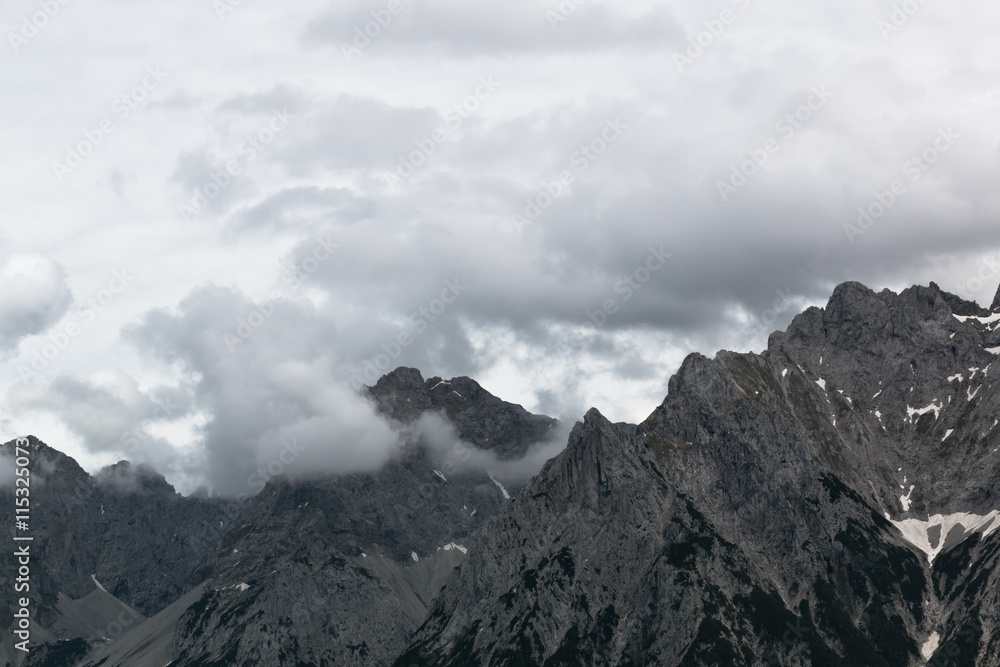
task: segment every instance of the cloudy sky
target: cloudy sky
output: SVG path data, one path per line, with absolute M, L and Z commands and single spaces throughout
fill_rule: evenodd
M 185 492 L 202 482 L 230 494 L 246 486 L 247 471 L 298 442 L 297 466 L 338 470 L 369 470 L 391 453 L 393 433 L 353 396 L 353 388 L 398 365 L 416 366 L 428 377 L 470 375 L 500 397 L 573 421 L 592 405 L 614 420 L 640 421 L 664 398 L 668 378 L 690 351 L 762 350 L 769 334 L 847 279 L 896 290 L 933 280 L 953 292 L 989 304 L 999 282 L 1000 47 L 997 3 L 790 2 L 757 0 L 592 2 L 585 0 L 347 0 L 126 2 L 122 0 L 13 0 L 3 3 L 0 224 L 0 425 L 4 439 L 32 432 L 93 470 L 121 458 L 151 462 Z

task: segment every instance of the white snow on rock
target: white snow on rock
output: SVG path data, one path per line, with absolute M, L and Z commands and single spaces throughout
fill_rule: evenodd
M 464 396 L 459 393 L 459 392 L 452 390 L 452 394 L 453 393 L 460 397 L 464 399 Z
M 1000 355 L 1000 347 L 994 347 L 992 348 L 984 348 L 986 351 L 992 354 L 996 355 Z
M 826 382 L 823 378 L 819 378 L 816 382 L 816 384 L 820 386 L 822 389 L 826 390 Z
M 498 488 L 499 488 L 503 495 L 504 499 L 509 500 L 511 497 L 503 485 L 497 480 L 493 477 L 491 473 L 488 472 L 489 477 Z
M 235 587 L 238 591 L 243 592 L 244 592 L 250 588 L 250 586 L 246 583 L 240 583 Z
M 106 593 L 107 593 L 106 589 L 103 586 L 96 578 L 96 574 L 92 574 L 91 576 L 93 581 L 98 588 Z
M 985 538 L 1000 528 L 1000 510 L 995 510 L 984 516 L 967 513 L 957 513 L 946 515 L 939 514 L 932 516 L 926 521 L 918 519 L 907 519 L 900 521 L 890 520 L 900 531 L 905 539 L 913 545 L 928 555 L 929 564 L 933 564 L 934 559 L 941 551 L 947 538 L 955 526 L 961 525 L 963 530 L 962 539 L 974 533 L 981 533 Z M 932 546 L 929 534 L 929 530 L 941 525 L 940 535 Z
M 914 416 L 920 416 L 932 412 L 935 414 L 935 419 L 939 419 L 940 412 L 944 405 L 945 404 L 937 405 L 937 399 L 933 399 L 930 405 L 918 409 L 907 406 L 907 417 L 906 421 L 913 423 Z
M 440 471 L 435 469 L 433 472 L 438 476 L 444 481 L 446 482 L 448 481 L 445 475 Z
M 411 557 L 414 562 L 419 562 L 419 558 L 416 552 L 411 552 Z
M 468 550 L 466 547 L 458 545 L 452 542 L 444 546 L 442 550 L 449 551 L 454 549 L 460 551 L 464 554 L 467 554 Z
M 786 377 L 788 372 L 788 370 L 787 368 L 782 370 L 782 377 Z
M 911 504 L 910 496 L 915 488 L 915 486 L 911 485 L 909 490 L 906 495 L 900 496 L 900 501 L 902 505 L 904 511 L 909 511 Z
M 942 440 L 943 443 L 946 440 L 951 436 L 954 431 L 954 429 L 948 429 L 945 435 Z
M 921 647 L 921 656 L 925 661 L 930 659 L 938 648 L 940 640 L 939 632 L 934 632 Z
M 947 379 L 949 383 L 950 383 L 957 380 L 959 382 L 963 382 L 965 377 L 961 374 L 955 374 L 957 375 L 949 376 Z
M 882 392 L 882 390 L 881 390 L 875 394 L 872 398 L 873 399 L 877 398 Z
M 431 390 L 435 389 L 439 386 L 445 385 L 446 386 L 450 386 L 450 383 L 442 380 L 432 387 Z
M 986 317 L 953 315 L 957 320 L 963 323 L 970 320 L 985 324 L 989 324 L 1000 321 L 1000 313 L 995 313 Z
M 967 388 L 967 392 L 968 400 L 970 402 L 975 398 L 982 386 L 981 384 L 980 386 L 976 388 L 975 392 L 971 392 L 971 387 Z

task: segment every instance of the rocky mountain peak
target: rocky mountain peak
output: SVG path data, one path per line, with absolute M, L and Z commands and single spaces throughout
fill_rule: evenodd
M 98 484 L 102 487 L 125 493 L 137 493 L 158 494 L 172 496 L 177 495 L 175 488 L 159 473 L 147 464 L 134 465 L 125 459 L 102 469 L 96 477 Z
M 548 488 L 575 498 L 586 506 L 596 507 L 628 481 L 633 480 L 638 469 L 643 467 L 642 460 L 646 454 L 635 438 L 624 432 L 609 421 L 594 407 L 585 414 L 583 421 L 576 424 L 570 433 L 565 453 L 551 462 L 545 474 L 550 478 L 552 484 Z

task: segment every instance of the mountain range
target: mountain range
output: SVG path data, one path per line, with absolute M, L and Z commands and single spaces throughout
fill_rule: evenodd
M 806 309 L 758 353 L 690 354 L 667 384 L 666 397 L 641 424 L 612 423 L 594 408 L 573 425 L 503 402 L 468 377 L 424 379 L 418 369 L 397 368 L 365 391 L 372 404 L 402 434 L 399 454 L 375 473 L 273 479 L 249 500 L 178 494 L 157 471 L 123 461 L 94 475 L 32 435 L 33 645 L 27 657 L 15 648 L 11 625 L 0 640 L 0 665 L 93 667 L 334 666 L 424 667 L 786 665 L 849 666 L 1000 665 L 1000 489 L 1000 390 L 994 392 L 992 366 L 1000 352 L 1000 290 L 989 309 L 946 292 L 933 283 L 896 293 L 849 282 L 836 287 L 826 307 Z M 0 558 L 0 625 L 15 608 L 12 558 Z M 13 489 L 0 487 L 0 521 L 14 525 Z M 14 441 L 0 447 L 0 455 L 12 456 Z

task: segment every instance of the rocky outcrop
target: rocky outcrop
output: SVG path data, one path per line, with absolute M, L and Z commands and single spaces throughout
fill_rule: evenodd
M 954 664 L 996 665 L 996 558 L 1000 543 L 997 490 L 999 394 L 992 387 L 1000 318 L 933 286 L 878 294 L 855 282 L 838 286 L 826 308 L 806 310 L 759 355 L 721 352 L 714 359 L 692 354 L 670 381 L 668 396 L 631 437 L 589 413 L 566 451 L 549 464 L 514 504 L 489 522 L 470 544 L 470 554 L 397 665 L 652 665 L 890 665 L 945 664 L 956 654 L 967 661 Z M 614 470 L 630 470 L 627 485 Z

